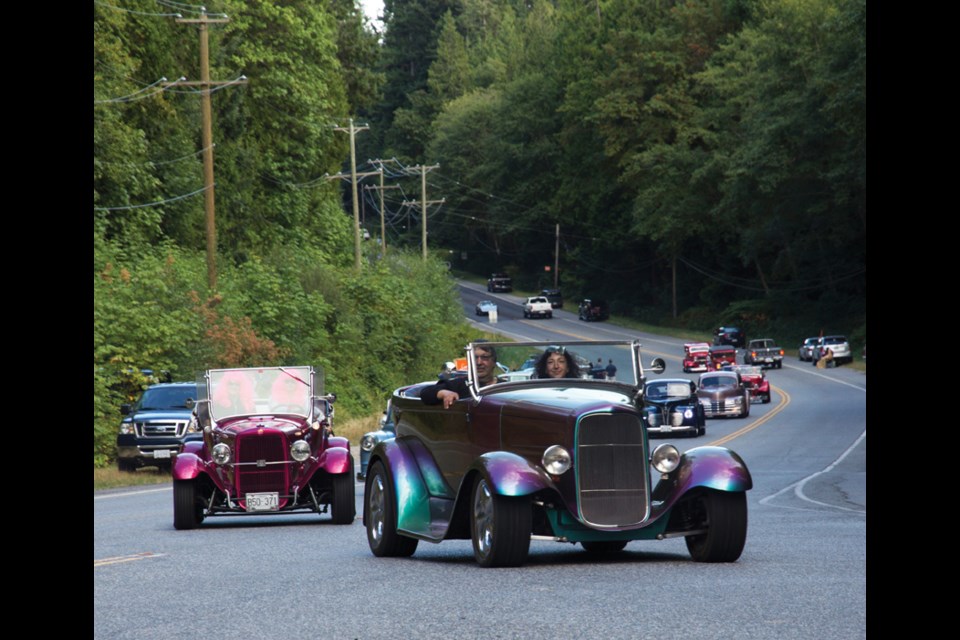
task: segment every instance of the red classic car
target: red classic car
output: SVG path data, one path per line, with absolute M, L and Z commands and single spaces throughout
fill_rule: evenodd
M 683 370 L 685 373 L 696 372 L 707 372 L 711 367 L 710 345 L 707 342 L 685 343 L 684 346 Z
M 617 553 L 631 542 L 683 537 L 693 560 L 703 562 L 734 562 L 742 555 L 747 529 L 746 491 L 752 488 L 752 479 L 744 461 L 732 450 L 716 446 L 695 447 L 681 454 L 672 443 L 651 447 L 643 414 L 645 373 L 664 371 L 664 361 L 655 358 L 649 369 L 641 368 L 640 344 L 634 341 L 538 343 L 534 342 L 501 343 L 479 342 L 467 345 L 468 371 L 459 399 L 445 408 L 432 381 L 395 389 L 390 402 L 396 435 L 378 442 L 371 452 L 365 486 L 363 518 L 371 551 L 376 557 L 406 557 L 414 554 L 420 541 L 436 543 L 451 539 L 471 539 L 475 561 L 482 567 L 523 565 L 528 555 L 531 539 L 578 544 L 591 554 Z M 576 377 L 536 378 L 480 384 L 480 371 L 489 376 L 489 359 L 518 368 L 531 354 L 549 351 L 569 354 L 575 362 L 613 361 L 617 369 L 616 380 Z
M 198 382 L 198 398 L 192 419 L 203 434 L 203 441 L 185 443 L 172 465 L 175 529 L 195 529 L 206 517 L 223 514 L 266 514 L 297 511 L 330 512 L 334 523 L 351 524 L 355 518 L 355 490 L 352 458 L 348 439 L 334 436 L 331 423 L 335 396 L 324 394 L 322 373 L 308 366 L 208 370 Z
M 771 395 L 770 384 L 766 377 L 762 367 L 755 365 L 728 365 L 723 367 L 723 370 L 729 370 L 739 373 L 742 381 L 750 393 L 750 399 L 751 403 L 769 403 L 771 400 Z
M 731 365 L 736 364 L 736 348 L 726 345 L 710 346 L 711 369 L 717 370 L 721 369 L 724 365 L 730 364 Z

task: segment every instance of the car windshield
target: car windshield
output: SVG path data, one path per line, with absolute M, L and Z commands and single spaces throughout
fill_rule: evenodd
M 311 401 L 315 386 L 317 395 L 323 395 L 322 373 L 313 371 L 306 366 L 210 370 L 202 386 L 210 403 L 211 414 L 214 420 L 241 415 L 291 414 L 306 417 L 310 415 Z
M 726 387 L 735 387 L 737 384 L 736 379 L 731 376 L 706 376 L 701 378 L 700 385 L 701 388 L 706 389 Z
M 506 343 L 478 342 L 468 346 L 468 354 L 472 346 L 469 376 L 471 381 L 492 379 L 488 363 L 494 361 L 508 367 L 509 371 L 505 374 L 494 372 L 497 382 L 519 382 L 533 384 L 542 384 L 541 380 L 553 377 L 592 383 L 611 382 L 639 386 L 643 380 L 637 370 L 637 363 L 639 344 L 629 341 L 592 342 L 526 342 Z M 526 369 L 530 376 L 510 374 Z M 550 366 L 551 358 L 555 364 Z
M 193 386 L 179 386 L 177 387 L 156 387 L 147 389 L 140 400 L 137 409 L 141 411 L 156 410 L 189 409 L 193 406 L 187 400 L 197 400 L 197 389 Z
M 664 381 L 648 383 L 645 394 L 649 399 L 685 398 L 690 395 L 691 391 L 689 382 Z

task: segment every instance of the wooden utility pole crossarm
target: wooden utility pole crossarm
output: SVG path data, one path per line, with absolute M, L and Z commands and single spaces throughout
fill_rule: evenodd
M 426 197 L 426 173 L 434 169 L 439 168 L 439 164 L 430 166 L 416 166 L 408 169 L 408 173 L 420 173 L 421 177 L 421 199 L 419 203 L 415 201 L 406 201 L 402 204 L 414 206 L 418 204 L 421 206 L 422 220 L 422 257 L 425 262 L 427 258 L 427 217 L 426 213 L 428 204 L 442 204 L 446 199 L 428 201 Z
M 334 130 L 339 131 L 348 131 L 350 136 L 351 172 L 352 198 L 354 221 L 355 243 L 355 268 L 359 272 L 361 268 L 360 247 L 360 233 L 359 210 L 357 184 L 355 136 L 357 132 L 363 131 L 370 128 L 366 125 L 355 127 L 352 117 L 349 120 L 349 128 L 339 127 L 335 127 Z

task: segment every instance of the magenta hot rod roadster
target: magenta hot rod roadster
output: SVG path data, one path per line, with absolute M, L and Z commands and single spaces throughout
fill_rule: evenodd
M 682 453 L 671 443 L 651 448 L 642 412 L 645 371 L 663 372 L 664 364 L 658 357 L 646 371 L 641 366 L 640 344 L 634 341 L 550 343 L 473 343 L 467 345 L 468 375 L 459 398 L 446 407 L 434 403 L 436 389 L 431 381 L 398 388 L 390 400 L 396 435 L 379 442 L 370 453 L 362 514 L 371 551 L 377 557 L 414 555 L 420 541 L 437 543 L 450 539 L 472 539 L 475 560 L 483 567 L 523 565 L 533 539 L 579 544 L 589 553 L 617 553 L 632 541 L 684 537 L 693 560 L 705 562 L 735 562 L 741 555 L 747 534 L 747 492 L 753 483 L 745 462 L 731 449 L 713 446 L 696 447 Z M 566 377 L 511 380 L 506 374 L 481 387 L 492 360 L 517 367 L 532 353 L 569 354 Z M 615 380 L 593 378 L 577 362 L 613 361 L 618 371 Z
M 208 370 L 198 382 L 199 397 L 192 418 L 203 435 L 202 441 L 184 443 L 173 464 L 174 524 L 176 529 L 195 529 L 207 516 L 239 514 L 272 514 L 299 511 L 330 512 L 334 523 L 349 524 L 354 521 L 356 509 L 353 465 L 348 439 L 333 435 L 332 420 L 334 395 L 324 395 L 322 372 L 308 366 Z

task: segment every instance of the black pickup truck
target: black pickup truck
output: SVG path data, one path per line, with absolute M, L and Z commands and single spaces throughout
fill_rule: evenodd
M 492 273 L 487 282 L 487 292 L 512 292 L 512 279 L 507 273 Z

